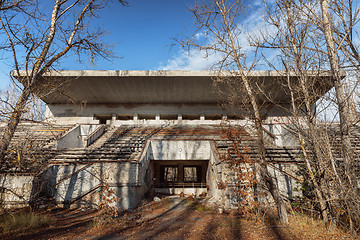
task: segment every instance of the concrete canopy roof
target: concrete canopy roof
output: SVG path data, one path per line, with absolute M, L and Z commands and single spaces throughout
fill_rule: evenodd
M 222 76 L 234 79 L 240 77 L 228 72 L 200 71 L 129 71 L 123 70 L 119 71 L 108 70 L 104 71 L 51 71 L 45 74 L 39 81 L 37 94 L 46 104 L 64 104 L 72 101 L 90 104 L 156 104 L 160 103 L 165 104 L 215 104 L 226 100 L 226 94 L 220 96 L 213 83 L 215 77 Z M 248 74 L 249 79 L 257 86 L 262 86 L 263 92 L 273 96 L 274 101 L 285 103 L 290 101 L 288 91 L 285 87 L 287 78 L 285 73 L 274 71 L 253 71 Z M 332 85 L 331 77 L 326 72 L 322 72 L 315 77 L 320 81 L 316 81 L 314 89 L 317 89 L 317 99 L 331 89 Z M 266 101 L 266 97 L 259 94 L 258 97 L 260 101 Z M 293 74 L 291 74 L 292 81 L 297 81 L 297 77 Z M 18 79 L 21 82 L 22 77 L 26 75 L 25 70 Z

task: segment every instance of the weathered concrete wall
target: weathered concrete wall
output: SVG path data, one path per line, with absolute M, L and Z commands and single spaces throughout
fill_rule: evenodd
M 210 159 L 207 172 L 207 176 L 208 194 L 209 197 L 213 197 L 216 201 L 221 202 L 224 200 L 224 191 L 223 189 L 219 189 L 219 185 L 220 185 L 225 182 L 224 181 L 222 174 L 223 174 L 223 166 L 224 164 L 220 162 L 218 154 L 215 150 L 215 146 L 212 142 L 210 146 L 211 152 Z
M 139 163 L 121 162 L 108 162 L 106 163 L 78 164 L 69 164 L 53 165 L 44 175 L 44 180 L 49 182 L 49 188 L 53 190 L 53 194 L 57 203 L 62 204 L 67 204 L 72 203 L 77 206 L 82 205 L 87 205 L 95 207 L 99 205 L 104 199 L 104 195 L 109 191 L 114 192 L 111 197 L 114 201 L 113 205 L 121 209 L 127 209 L 135 207 L 148 189 L 147 185 L 143 183 L 144 176 L 139 175 Z M 47 181 L 53 179 L 57 181 Z
M 275 164 L 269 164 L 268 169 L 270 173 L 274 178 L 279 189 L 281 194 L 289 199 L 293 199 L 293 198 L 298 196 L 302 196 L 301 189 L 301 182 L 303 181 L 303 177 L 299 172 L 299 167 L 297 164 L 293 163 L 273 163 Z
M 79 139 L 80 132 L 80 128 L 78 125 L 70 130 L 63 136 L 59 139 L 57 141 L 57 147 L 58 149 L 67 148 L 78 148 L 82 147 L 82 143 L 81 139 Z
M 196 160 L 208 160 L 209 162 L 206 177 L 208 196 L 212 197 L 226 208 L 230 208 L 236 206 L 237 200 L 234 193 L 238 180 L 233 170 L 229 164 L 220 161 L 215 146 L 212 141 L 202 140 L 203 141 L 185 140 L 150 140 L 146 145 L 140 158 L 139 162 L 101 162 L 85 164 L 62 164 L 52 166 L 44 175 L 44 181 L 48 182 L 49 194 L 55 197 L 56 201 L 60 204 L 64 204 L 73 203 L 74 206 L 86 205 L 95 207 L 104 201 L 104 196 L 108 191 L 112 191 L 111 198 L 112 200 L 111 205 L 124 209 L 134 208 L 141 200 L 151 188 L 151 177 L 154 175 L 150 166 L 150 160 L 185 161 Z M 290 199 L 295 196 L 302 195 L 297 189 L 301 188 L 300 180 L 301 181 L 296 164 L 288 163 L 273 163 L 269 168 L 270 173 L 274 176 L 282 194 Z
M 84 147 L 84 142 L 87 136 L 91 134 L 99 125 L 93 124 L 83 124 L 77 126 L 70 130 L 62 137 L 57 141 L 57 147 L 58 149 L 67 148 L 79 148 Z
M 295 120 L 287 116 L 283 117 L 270 117 L 266 119 L 264 126 L 264 128 L 274 135 L 276 136 L 275 143 L 276 145 L 281 146 L 299 146 L 299 143 L 298 138 L 294 131 L 296 129 L 292 122 L 295 121 Z M 300 123 L 304 125 L 304 127 L 306 127 L 305 125 L 302 118 L 300 118 Z
M 177 140 L 173 141 L 165 140 L 151 140 L 150 157 L 151 160 L 210 160 L 210 153 L 211 155 L 210 146 L 210 141 L 189 141 Z
M 279 189 L 282 196 L 290 200 L 298 196 L 302 196 L 301 185 L 302 177 L 299 172 L 298 165 L 294 163 L 272 163 L 268 165 L 268 170 L 273 177 L 274 180 Z M 235 207 L 238 201 L 236 193 L 236 184 L 238 181 L 236 174 L 229 164 L 223 163 L 222 165 L 223 169 L 222 176 L 222 180 L 227 183 L 225 191 L 221 193 L 224 200 L 224 205 L 228 208 Z M 263 183 L 261 183 L 260 177 L 257 173 L 256 177 L 258 180 L 257 188 L 252 190 L 259 194 L 259 200 L 263 202 L 272 203 L 273 201 L 268 191 L 264 189 Z
M 234 113 L 227 111 L 217 104 L 89 104 L 85 106 L 81 106 L 70 104 L 48 104 L 46 107 L 46 119 L 55 121 L 60 124 L 65 123 L 98 124 L 99 120 L 94 120 L 94 115 L 108 115 L 116 117 L 116 115 L 129 115 L 134 116 L 134 120 L 116 120 L 116 125 L 125 124 L 143 123 L 150 124 L 159 124 L 159 119 L 166 123 L 179 123 L 179 121 L 167 120 L 161 116 L 163 115 L 187 115 L 185 114 L 199 115 L 198 120 L 192 120 L 191 123 L 201 124 L 205 122 L 202 120 L 209 120 L 205 123 L 209 124 L 209 122 L 220 123 L 221 119 L 211 121 L 207 116 L 214 115 L 231 115 Z M 263 110 L 263 114 L 269 117 L 275 116 L 280 117 L 286 116 L 283 110 L 274 106 Z M 154 115 L 154 120 L 138 120 L 137 117 L 140 114 Z M 185 124 L 189 122 L 187 119 L 182 119 L 181 123 Z M 155 115 L 158 115 L 157 120 Z M 203 118 L 200 117 L 203 114 Z
M 34 176 L 24 175 L 20 175 L 0 174 L 0 200 L 4 205 L 4 206 L 9 208 L 12 207 L 23 207 L 28 205 L 30 201 L 33 188 L 33 184 Z

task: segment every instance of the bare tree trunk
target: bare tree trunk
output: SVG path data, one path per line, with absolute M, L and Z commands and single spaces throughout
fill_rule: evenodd
M 228 44 L 231 50 L 230 52 L 236 64 L 243 82 L 252 106 L 254 114 L 255 120 L 255 125 L 257 133 L 257 145 L 259 157 L 260 173 L 261 177 L 273 198 L 275 202 L 277 209 L 280 222 L 287 224 L 288 222 L 288 216 L 285 203 L 282 197 L 278 188 L 268 170 L 268 164 L 266 160 L 266 154 L 264 142 L 263 129 L 260 113 L 260 110 L 254 93 L 247 76 L 240 61 L 240 57 L 237 50 L 236 43 L 227 18 L 227 14 L 225 9 L 226 4 L 222 1 L 220 5 L 218 2 L 219 9 L 223 10 L 223 23 L 225 27 L 227 33 L 229 37 L 229 42 Z
M 259 159 L 260 171 L 261 179 L 265 184 L 273 198 L 277 207 L 278 214 L 280 222 L 287 224 L 288 222 L 288 216 L 285 203 L 275 182 L 268 170 L 268 164 L 266 160 L 266 152 L 264 143 L 263 128 L 259 108 L 255 96 L 251 87 L 249 83 L 248 79 L 244 73 L 242 73 L 242 79 L 251 102 L 252 107 L 254 112 L 255 121 L 255 125 L 257 133 L 257 144 Z M 240 72 L 244 72 L 243 71 L 239 65 Z
M 302 152 L 303 153 L 305 162 L 306 168 L 309 174 L 312 185 L 313 183 L 315 194 L 316 196 L 320 205 L 320 209 L 322 217 L 323 217 L 324 221 L 328 221 L 329 217 L 328 216 L 328 212 L 326 202 L 323 197 L 322 190 L 317 181 L 311 165 L 310 159 L 308 155 L 306 147 L 301 132 L 302 126 L 301 126 L 297 112 L 297 108 L 296 108 L 294 96 L 294 92 L 292 87 L 288 75 L 288 86 L 290 91 L 292 104 L 293 114 L 296 119 L 297 129 L 298 138 Z M 314 127 L 311 127 L 310 133 L 314 131 Z M 313 135 L 310 136 L 314 143 L 314 139 L 315 140 Z M 307 113 L 307 118 L 311 117 Z M 308 125 L 310 121 L 310 125 L 311 124 L 310 120 L 309 122 L 308 120 Z M 306 98 L 305 101 L 307 101 Z M 320 157 L 319 155 L 318 158 Z
M 303 100 L 305 103 L 305 112 L 306 116 L 307 124 L 309 128 L 309 132 L 310 138 L 313 144 L 314 151 L 317 161 L 323 161 L 320 153 L 319 146 L 317 143 L 319 139 L 316 132 L 316 128 L 313 120 L 314 118 L 312 111 L 312 107 L 308 85 L 308 78 L 303 70 L 303 65 L 301 55 L 302 44 L 297 44 L 294 29 L 292 16 L 290 8 L 291 1 L 285 1 L 284 3 L 286 8 L 287 20 L 289 35 L 289 40 L 291 47 L 295 60 L 296 68 L 299 76 L 300 84 L 300 88 L 303 95 Z M 328 221 L 329 215 L 326 202 L 323 197 L 323 192 L 322 186 L 319 185 L 313 171 L 308 154 L 303 141 L 300 131 L 298 131 L 298 135 L 301 148 L 304 155 L 307 170 L 309 174 L 312 183 L 314 187 L 315 193 L 320 205 L 320 210 L 324 221 Z M 288 85 L 290 89 L 292 96 L 292 103 L 293 113 L 297 120 L 298 129 L 301 129 L 300 123 L 298 119 L 293 92 L 290 81 L 288 76 Z
M 24 88 L 14 107 L 7 126 L 2 137 L 0 145 L 0 164 L 3 165 L 11 140 L 33 90 L 39 83 L 38 79 L 51 68 L 52 65 L 65 55 L 72 49 L 76 47 L 78 52 L 89 51 L 91 58 L 104 57 L 112 57 L 111 51 L 100 40 L 104 32 L 91 30 L 90 23 L 84 23 L 84 18 L 88 18 L 89 12 L 90 15 L 106 6 L 109 0 L 98 0 L 77 1 L 71 2 L 69 1 L 55 0 L 53 4 L 49 25 L 39 38 L 38 27 L 43 25 L 36 26 L 33 30 L 31 27 L 23 26 L 17 28 L 19 24 L 13 24 L 12 19 L 18 20 L 15 16 L 7 17 L 5 12 L 3 20 L 0 15 L 1 30 L 6 34 L 9 47 L 12 51 L 15 69 L 18 78 L 23 78 L 22 84 Z M 41 4 L 37 2 L 36 3 L 27 5 L 28 9 L 24 8 L 19 11 L 31 20 L 39 18 L 37 14 L 42 15 L 39 11 Z M 20 75 L 20 66 L 25 65 L 25 75 Z M 67 21 L 71 22 L 74 20 L 73 24 L 65 27 L 60 25 Z M 20 65 L 17 48 L 24 58 Z M 60 27 L 62 32 L 61 36 L 56 39 L 56 33 Z M 27 40 L 22 41 L 17 38 L 23 34 Z M 118 0 L 123 6 L 128 3 L 124 0 Z M 14 1 L 14 6 L 16 6 L 24 0 Z M 0 0 L 0 11 L 3 6 Z M 32 8 L 32 12 L 26 12 L 28 10 Z M 56 41 L 57 46 L 52 48 Z M 20 15 L 22 21 L 23 19 L 24 15 Z M 28 43 L 31 38 L 31 44 Z M 0 165 L 0 169 L 4 167 Z M 32 32 L 35 32 L 32 36 Z
M 340 67 L 337 61 L 337 57 L 336 50 L 332 33 L 331 26 L 328 4 L 328 0 L 320 0 L 321 9 L 322 13 L 323 26 L 323 30 L 327 45 L 327 52 L 329 60 L 334 81 L 334 85 L 336 93 L 337 102 L 339 110 L 340 120 L 340 130 L 342 145 L 342 152 L 345 164 L 345 173 L 348 179 L 350 184 L 355 184 L 355 180 L 350 177 L 354 174 L 351 174 L 352 163 L 354 162 L 354 156 L 350 138 L 350 114 L 348 109 L 346 96 L 341 78 L 341 74 Z
M 30 88 L 25 88 L 22 92 L 14 108 L 14 110 L 10 118 L 0 143 L 0 160 L 1 165 L 0 169 L 6 167 L 5 158 L 7 151 L 14 134 L 19 122 L 22 115 L 26 106 L 26 104 L 30 96 L 31 92 Z
M 204 1 L 196 3 L 192 11 L 196 19 L 196 23 L 199 27 L 198 31 L 203 30 L 213 39 L 209 44 L 197 43 L 195 38 L 192 37 L 180 42 L 182 46 L 189 46 L 206 52 L 213 51 L 224 55 L 219 65 L 221 69 L 224 68 L 231 69 L 230 71 L 234 76 L 239 77 L 239 82 L 245 87 L 246 95 L 246 105 L 250 102 L 250 108 L 255 121 L 255 125 L 257 138 L 258 160 L 260 167 L 260 175 L 271 195 L 276 205 L 279 216 L 279 220 L 283 223 L 288 223 L 288 217 L 285 203 L 273 178 L 268 170 L 268 165 L 266 158 L 262 123 L 260 115 L 260 109 L 256 97 L 256 92 L 252 86 L 246 73 L 246 71 L 254 67 L 256 61 L 256 57 L 250 68 L 245 67 L 246 61 L 245 61 L 247 53 L 242 51 L 241 41 L 239 41 L 241 30 L 236 20 L 244 14 L 243 2 L 240 0 L 229 1 L 223 0 L 215 0 L 211 1 Z M 240 93 L 241 89 L 234 89 L 236 91 Z M 229 86 L 232 84 L 229 81 Z

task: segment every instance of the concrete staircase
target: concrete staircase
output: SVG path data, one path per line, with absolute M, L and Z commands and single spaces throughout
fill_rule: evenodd
M 55 151 L 56 147 L 56 140 L 70 129 L 72 125 L 58 125 L 34 122 L 21 122 L 17 127 L 9 147 L 7 157 L 6 155 L 6 160 L 9 164 L 11 168 L 6 171 L 15 172 L 31 172 L 36 171 L 43 166 L 46 161 L 56 155 Z M 0 132 L 4 132 L 6 126 L 2 125 L 0 128 Z
M 127 127 L 121 127 L 110 129 L 93 144 L 87 148 L 71 149 L 57 150 L 57 154 L 51 161 L 52 163 L 59 162 L 77 162 L 100 161 L 137 161 L 145 144 L 146 140 L 152 139 L 155 140 L 169 140 L 173 139 L 194 140 L 210 140 L 215 141 L 220 156 L 228 154 L 232 157 L 236 157 L 233 147 L 233 141 L 237 144 L 241 144 L 241 148 L 253 159 L 257 158 L 256 144 L 253 136 L 240 127 L 230 129 L 237 136 L 231 140 L 228 135 L 229 129 L 219 126 L 193 127 L 186 126 L 148 127 L 141 127 L 129 126 Z M 299 156 L 302 152 L 296 148 L 286 148 L 278 147 L 268 143 L 266 148 L 268 160 L 274 162 L 291 162 L 300 161 Z
M 68 162 L 78 162 L 101 161 L 135 161 L 138 159 L 146 141 L 160 129 L 158 128 L 148 128 L 126 127 L 117 127 L 109 130 L 88 148 L 80 148 L 57 150 L 58 154 L 51 160 L 51 163 Z
M 21 122 L 17 127 L 16 131 L 10 144 L 10 148 L 15 147 L 24 142 L 29 142 L 29 141 L 33 144 L 41 145 L 43 149 L 44 148 L 55 148 L 56 142 L 57 139 L 64 134 L 70 129 L 72 125 L 58 125 L 41 123 L 33 122 Z M 0 132 L 4 132 L 5 126 L 0 126 Z
M 117 127 L 110 127 L 108 128 L 107 128 L 104 134 L 100 137 L 92 144 L 89 147 L 88 145 L 88 149 L 96 149 L 102 147 L 103 144 L 117 131 Z
M 328 129 L 329 136 L 329 140 L 332 147 L 332 151 L 333 157 L 341 167 L 341 163 L 343 162 L 342 153 L 341 139 L 339 126 L 338 125 L 336 126 L 332 126 L 332 127 Z M 353 167 L 357 168 L 356 171 L 360 173 L 360 127 L 358 126 L 353 126 L 350 130 L 350 132 L 352 147 L 355 159 L 355 162 L 353 163 Z
M 73 125 L 55 125 L 30 122 L 20 123 L 11 144 L 10 149 L 13 153 L 8 156 L 16 161 L 20 151 L 22 153 L 21 157 L 25 158 L 31 161 L 37 161 L 43 164 L 47 162 L 52 163 L 56 163 L 110 161 L 137 161 L 145 145 L 146 141 L 150 139 L 159 140 L 183 139 L 184 140 L 210 140 L 215 142 L 217 150 L 220 156 L 228 155 L 233 158 L 237 157 L 234 147 L 234 142 L 239 145 L 242 150 L 253 159 L 257 159 L 257 153 L 255 139 L 254 135 L 250 133 L 241 127 L 234 127 L 230 128 L 218 125 L 200 126 L 182 126 L 178 125 L 172 126 L 128 126 L 114 127 L 106 131 L 103 135 L 87 148 L 61 149 L 56 149 L 56 140 L 70 129 Z M 270 142 L 266 142 L 266 148 L 267 160 L 270 162 L 302 162 L 302 153 L 299 147 L 282 147 L 276 146 Z M 331 143 L 333 147 L 333 151 L 335 158 L 341 158 L 341 150 L 339 130 L 338 126 L 329 129 Z M 360 153 L 360 127 L 356 126 L 351 129 L 353 147 L 356 153 Z M 24 149 L 30 150 L 26 153 Z M 5 127 L 0 127 L 0 132 L 1 130 Z

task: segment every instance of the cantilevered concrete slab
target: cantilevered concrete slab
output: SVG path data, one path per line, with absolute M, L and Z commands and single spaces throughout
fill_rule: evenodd
M 71 102 L 85 102 L 89 104 L 190 104 L 217 104 L 222 101 L 226 100 L 226 94 L 220 95 L 218 90 L 214 86 L 214 79 L 219 77 L 235 79 L 240 77 L 238 72 L 193 71 L 109 71 L 51 71 L 45 74 L 39 82 L 41 87 L 38 92 L 41 99 L 48 104 L 63 104 Z M 288 103 L 290 100 L 287 85 L 287 76 L 285 72 L 269 71 L 254 71 L 247 74 L 254 87 L 260 87 L 263 92 L 256 95 L 260 102 L 267 101 L 265 94 L 271 97 L 273 101 L 281 103 Z M 329 74 L 325 72 L 311 74 L 316 78 L 314 90 L 315 99 L 327 92 L 332 86 L 332 82 Z M 297 76 L 291 72 L 290 77 L 292 82 L 297 82 Z M 23 71 L 20 75 L 25 76 L 27 72 Z M 228 91 L 223 88 L 223 91 Z

